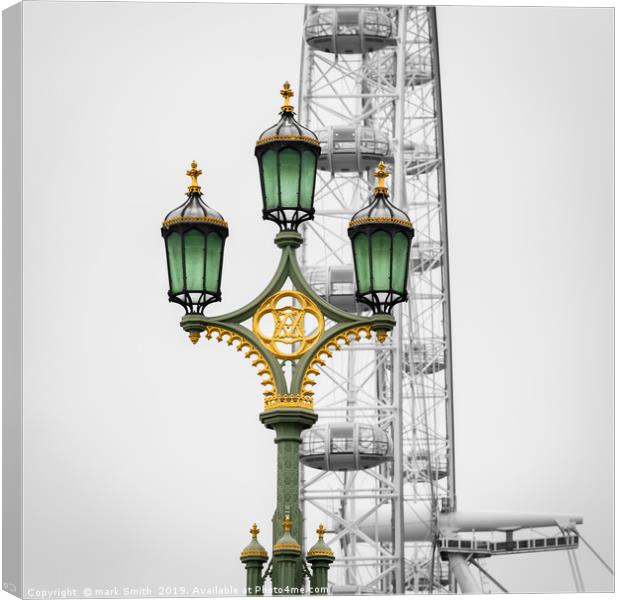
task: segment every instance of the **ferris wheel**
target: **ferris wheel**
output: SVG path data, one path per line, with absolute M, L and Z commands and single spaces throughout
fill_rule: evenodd
M 355 279 L 346 228 L 353 213 L 366 203 L 374 185 L 372 172 L 382 160 L 391 170 L 390 194 L 394 203 L 408 213 L 414 223 L 409 280 L 409 302 L 394 309 L 397 326 L 387 342 L 368 341 L 341 348 L 323 368 L 315 390 L 315 405 L 320 422 L 302 435 L 300 496 L 306 521 L 325 520 L 336 559 L 330 573 L 332 593 L 353 594 L 452 591 L 477 592 L 503 587 L 485 569 L 483 560 L 494 555 L 565 549 L 578 572 L 574 551 L 580 541 L 575 527 L 582 521 L 580 516 L 465 513 L 456 510 L 449 265 L 440 73 L 435 8 L 416 6 L 307 6 L 305 13 L 299 99 L 301 123 L 317 133 L 322 146 L 316 185 L 314 221 L 304 223 L 303 269 L 317 292 L 334 305 L 349 311 L 365 311 L 355 300 Z M 531 530 L 553 526 L 552 533 Z

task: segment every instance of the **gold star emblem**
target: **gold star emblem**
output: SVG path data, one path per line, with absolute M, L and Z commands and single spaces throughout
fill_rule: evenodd
M 324 331 L 324 318 L 318 307 L 302 293 L 291 290 L 283 290 L 273 295 L 260 306 L 253 318 L 253 331 L 265 346 L 276 356 L 283 359 L 294 359 L 299 357 L 309 349 Z M 308 325 L 307 320 L 316 322 L 316 326 L 307 334 L 306 330 Z

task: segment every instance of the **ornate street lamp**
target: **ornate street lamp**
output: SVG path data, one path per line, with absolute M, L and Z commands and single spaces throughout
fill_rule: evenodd
M 315 134 L 298 123 L 294 117 L 294 108 L 290 103 L 290 98 L 294 95 L 289 83 L 285 82 L 280 93 L 284 99 L 279 122 L 262 133 L 256 143 L 255 154 L 258 160 L 263 202 L 263 219 L 276 222 L 282 230 L 297 231 L 299 224 L 314 218 L 314 194 L 317 159 L 321 151 L 320 143 Z
M 192 179 L 186 202 L 166 217 L 162 229 L 166 245 L 169 279 L 169 299 L 186 308 L 180 324 L 194 344 L 203 336 L 208 340 L 226 341 L 227 345 L 244 354 L 257 369 L 263 388 L 264 404 L 259 419 L 269 429 L 274 430 L 277 447 L 277 503 L 272 522 L 272 559 L 263 572 L 268 553 L 257 541 L 258 529 L 255 524 L 251 530 L 252 540 L 239 557 L 246 567 L 247 594 L 262 595 L 267 576 L 271 578 L 274 594 L 303 594 L 306 577 L 310 576 L 312 594 L 326 594 L 328 568 L 335 557 L 323 538 L 325 531 L 322 525 L 317 532 L 320 539 L 305 555 L 301 546 L 303 517 L 299 499 L 299 474 L 301 434 L 315 423 L 318 417 L 313 407 L 313 389 L 321 368 L 335 351 L 364 338 L 383 342 L 396 323 L 388 311 L 395 303 L 406 299 L 405 287 L 410 239 L 413 233 L 408 217 L 388 202 L 384 180 L 387 174 L 382 164 L 376 174 L 380 178 L 371 206 L 356 215 L 349 229 L 353 242 L 360 299 L 372 305 L 376 315 L 362 316 L 341 310 L 323 299 L 305 279 L 297 259 L 297 250 L 303 243 L 303 237 L 297 230 L 299 223 L 312 218 L 316 161 L 320 148 L 316 136 L 296 122 L 289 102 L 292 92 L 287 82 L 281 92 L 285 100 L 280 123 L 262 135 L 256 146 L 264 204 L 263 217 L 278 223 L 280 230 L 273 241 L 281 251 L 280 262 L 268 285 L 258 296 L 238 310 L 210 318 L 203 314 L 205 306 L 221 299 L 220 284 L 224 243 L 228 233 L 227 224 L 219 214 L 202 202 L 197 176 L 201 174 L 195 162 L 187 173 Z
M 225 239 L 228 235 L 228 225 L 221 215 L 203 202 L 201 189 L 196 178 L 203 173 L 197 167 L 197 163 L 192 160 L 191 169 L 185 173 L 191 177 L 191 183 L 188 187 L 187 200 L 165 216 L 161 231 L 165 241 L 169 283 L 168 297 L 170 302 L 181 304 L 185 309 L 187 314 L 202 314 L 208 304 L 221 300 L 221 278 Z
M 385 181 L 389 174 L 384 163 L 380 162 L 373 174 L 378 180 L 371 203 L 354 214 L 349 224 L 348 233 L 351 240 L 354 258 L 356 282 L 356 300 L 370 306 L 374 314 L 390 314 L 392 309 L 396 304 L 407 300 L 407 285 L 411 240 L 415 234 L 409 216 L 389 201 L 389 193 Z

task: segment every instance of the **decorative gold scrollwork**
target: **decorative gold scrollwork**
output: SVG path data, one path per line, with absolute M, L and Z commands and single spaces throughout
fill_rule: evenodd
M 220 342 L 226 338 L 227 345 L 234 346 L 238 352 L 244 352 L 244 356 L 251 360 L 251 364 L 258 369 L 258 374 L 261 379 L 261 385 L 265 386 L 269 386 L 263 393 L 266 402 L 270 399 L 276 396 L 276 388 L 274 376 L 270 366 L 260 350 L 258 349 L 243 336 L 224 327 L 207 325 L 205 329 L 205 335 L 206 339 L 214 339 Z
M 301 408 L 309 410 L 313 410 L 313 400 L 312 395 L 292 394 L 286 394 L 282 395 L 276 395 L 265 399 L 264 406 L 264 411 L 282 408 Z
M 305 397 L 313 398 L 313 390 L 308 388 L 317 384 L 315 379 L 320 373 L 319 368 L 327 364 L 325 359 L 333 357 L 333 352 L 341 350 L 343 346 L 351 343 L 351 337 L 356 341 L 360 341 L 363 333 L 367 340 L 372 337 L 372 331 L 370 325 L 362 325 L 349 328 L 335 335 L 317 349 L 310 361 L 304 373 L 301 386 L 301 394 Z
M 324 318 L 319 308 L 306 296 L 302 293 L 294 290 L 283 290 L 274 294 L 265 301 L 254 314 L 252 328 L 254 333 L 271 353 L 281 359 L 293 360 L 303 355 L 323 334 L 325 325 Z M 263 318 L 270 315 L 273 321 L 273 330 L 267 333 L 262 330 Z M 309 314 L 316 320 L 316 328 L 309 335 L 306 331 L 306 318 Z M 282 304 L 284 299 L 291 298 L 299 305 L 295 306 L 292 302 Z M 292 350 L 287 350 L 281 346 L 290 346 Z

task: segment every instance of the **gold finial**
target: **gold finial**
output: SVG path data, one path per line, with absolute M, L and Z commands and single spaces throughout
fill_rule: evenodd
M 281 108 L 282 112 L 288 112 L 292 113 L 294 111 L 294 107 L 290 103 L 290 98 L 294 96 L 294 93 L 291 88 L 290 84 L 287 80 L 283 85 L 283 89 L 280 91 L 280 95 L 284 98 L 284 103 Z
M 376 334 L 377 339 L 379 342 L 379 343 L 383 344 L 387 338 L 387 332 L 385 331 L 377 331 Z
M 191 341 L 194 345 L 199 341 L 200 337 L 200 334 L 201 333 L 193 331 L 195 332 L 190 332 L 189 337 Z
M 196 193 L 202 191 L 197 179 L 202 174 L 202 170 L 198 169 L 197 163 L 195 160 L 191 162 L 191 169 L 185 172 L 187 176 L 191 177 L 191 183 L 188 187 L 188 191 L 191 193 L 195 192 Z
M 290 532 L 292 527 L 292 522 L 289 515 L 288 512 L 285 516 L 283 523 L 284 531 L 286 532 Z
M 260 529 L 258 528 L 256 523 L 253 523 L 253 524 L 249 532 L 252 536 L 253 539 L 256 539 L 258 534 L 260 533 Z
M 322 540 L 326 531 L 322 522 L 320 524 L 316 532 L 318 535 L 320 540 Z
M 388 189 L 385 183 L 385 179 L 387 179 L 390 174 L 385 165 L 383 161 L 381 161 L 376 169 L 372 175 L 378 179 L 377 184 L 374 191 L 377 193 L 381 192 L 387 195 Z

